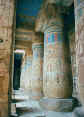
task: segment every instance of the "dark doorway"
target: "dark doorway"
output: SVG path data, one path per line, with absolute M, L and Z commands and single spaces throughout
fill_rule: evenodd
M 20 80 L 21 70 L 21 66 L 22 58 L 23 54 L 21 53 L 14 53 L 14 71 L 13 84 L 13 88 L 14 90 L 18 90 L 20 87 Z

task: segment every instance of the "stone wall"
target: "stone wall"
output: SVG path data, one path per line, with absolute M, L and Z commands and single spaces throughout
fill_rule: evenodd
M 75 36 L 75 31 L 69 31 L 68 36 L 70 45 L 70 49 L 71 61 L 72 70 L 73 82 L 73 97 L 77 97 L 78 91 L 78 81 L 77 83 L 78 79 L 77 76 L 76 63 L 76 51 L 75 47 L 76 49 Z
M 10 73 L 9 75 L 10 71 L 9 69 L 10 67 L 10 63 L 11 49 L 11 45 L 13 40 L 12 39 L 12 31 L 13 27 L 12 29 L 13 23 L 14 7 L 14 0 L 0 0 L 0 117 L 8 117 L 8 91 L 9 85 Z
M 78 96 L 79 94 L 79 99 L 82 105 L 84 105 L 84 1 L 82 0 L 74 0 L 75 12 L 75 34 L 76 38 L 75 36 L 76 42 L 76 63 L 77 67 L 78 81 L 78 94 L 79 92 Z

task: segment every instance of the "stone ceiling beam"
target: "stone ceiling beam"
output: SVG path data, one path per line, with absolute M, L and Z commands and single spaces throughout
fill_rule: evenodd
M 16 40 L 18 40 L 31 41 L 32 39 L 33 31 L 32 30 L 28 30 L 19 28 L 20 29 L 16 29 L 16 36 L 15 34 Z
M 18 48 L 16 49 L 20 48 L 24 49 L 22 48 L 27 48 L 31 45 L 32 41 L 32 37 L 34 33 L 32 30 L 30 30 L 22 28 L 18 28 L 16 29 L 15 42 L 15 48 Z
M 25 49 L 29 47 L 31 47 L 32 43 L 31 41 L 26 41 L 16 40 L 15 43 L 15 49 Z
M 52 5 L 52 3 L 63 6 L 68 7 L 73 4 L 74 0 L 45 0 L 46 4 L 51 3 Z

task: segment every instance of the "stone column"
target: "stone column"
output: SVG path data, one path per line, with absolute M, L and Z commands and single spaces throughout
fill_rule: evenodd
M 28 47 L 25 51 L 25 56 L 23 57 L 22 68 L 21 73 L 20 84 L 20 88 L 24 90 L 24 92 L 29 93 L 31 90 L 31 82 L 32 68 L 32 47 Z
M 60 14 L 60 12 L 59 14 L 57 10 L 56 14 L 57 16 L 53 18 L 50 18 L 50 20 L 47 26 L 46 25 L 46 29 L 44 33 L 45 34 L 44 43 L 44 93 L 45 97 L 54 98 L 68 98 L 72 96 L 72 80 L 71 73 L 70 62 L 68 56 L 68 49 L 66 45 L 66 39 L 64 39 L 63 28 L 63 23 L 62 18 Z M 50 4 L 49 11 L 51 8 L 51 11 L 53 6 L 51 6 Z M 54 85 L 51 85 L 52 84 Z
M 32 46 L 31 48 L 27 48 L 26 53 L 26 64 L 25 68 L 26 66 L 25 71 L 26 69 L 25 74 L 24 80 L 25 90 L 29 93 L 31 93 L 31 84 L 32 70 Z M 25 86 L 25 84 L 26 84 L 26 85 Z
M 63 27 L 64 27 L 63 23 L 63 19 L 60 12 L 60 7 L 56 7 L 56 5 L 48 4 L 46 11 L 46 16 L 48 22 L 45 27 L 44 34 L 44 63 L 43 80 L 43 86 L 44 96 L 49 100 L 45 100 L 50 104 L 49 110 L 50 109 L 54 110 L 53 109 L 57 111 L 63 111 L 63 108 L 65 108 L 65 111 L 71 108 L 70 105 L 71 105 L 70 100 L 67 99 L 70 99 L 72 96 L 72 84 L 73 86 L 72 80 L 72 76 L 70 59 L 68 55 L 69 53 L 69 47 L 67 47 L 66 39 L 64 38 Z M 66 107 L 63 106 L 67 105 L 66 106 Z M 47 102 L 46 105 L 47 107 Z M 70 108 L 68 108 L 69 106 Z M 65 105 L 62 105 L 63 104 Z
M 40 99 L 43 95 L 43 52 L 44 54 L 43 47 L 43 35 L 38 33 L 35 33 L 34 37 L 33 38 L 32 49 L 33 53 L 32 64 L 32 98 L 35 99 Z
M 10 77 L 11 72 L 10 74 L 11 69 L 10 71 L 9 67 L 10 69 L 10 56 L 12 56 L 11 50 L 13 38 L 12 37 L 13 22 L 14 10 L 14 0 L 10 1 L 12 0 L 0 0 L 0 117 L 8 117 L 8 111 L 9 111 L 8 109 L 10 104 L 8 104 L 8 89 L 10 86 L 9 87 Z M 10 92 L 9 93 L 10 95 Z
M 78 79 L 78 83 L 79 95 L 79 99 L 84 106 L 84 1 L 82 0 L 74 0 L 75 10 L 75 31 L 76 45 L 76 63 L 77 67 Z

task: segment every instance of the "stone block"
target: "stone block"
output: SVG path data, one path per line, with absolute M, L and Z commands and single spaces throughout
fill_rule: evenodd
M 7 27 L 12 26 L 13 22 L 14 6 L 14 4 L 13 0 L 12 1 L 10 0 L 5 0 L 7 1 L 3 0 L 1 1 L 0 2 L 0 27 Z
M 0 95 L 5 96 L 3 95 L 8 95 L 8 81 L 9 83 L 8 78 L 2 78 L 4 77 L 0 78 Z
M 0 102 L 0 117 L 8 117 L 8 103 L 6 103 Z
M 48 98 L 42 98 L 39 103 L 41 104 L 39 105 L 43 108 L 42 109 L 49 111 L 63 112 L 71 112 L 73 109 L 74 103 L 74 99 L 62 99 L 50 98 L 52 99 Z

